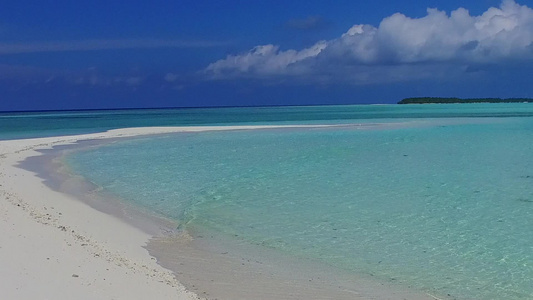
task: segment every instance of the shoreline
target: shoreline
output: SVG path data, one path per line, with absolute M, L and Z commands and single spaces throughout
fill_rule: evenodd
M 114 130 L 103 133 L 19 140 L 0 141 L 0 238 L 0 264 L 7 267 L 0 270 L 1 278 L 9 278 L 0 284 L 0 288 L 8 298 L 36 299 L 46 297 L 57 299 L 93 299 L 97 298 L 138 299 L 150 297 L 158 299 L 200 299 L 194 292 L 194 284 L 183 285 L 178 273 L 196 274 L 205 283 L 212 278 L 206 275 L 213 273 L 223 277 L 225 273 L 213 269 L 213 263 L 219 262 L 218 267 L 234 269 L 241 265 L 242 253 L 235 254 L 228 260 L 228 254 L 212 255 L 221 248 L 202 241 L 190 243 L 189 238 L 163 237 L 154 236 L 151 232 L 135 226 L 111 210 L 95 208 L 77 197 L 56 191 L 45 185 L 42 178 L 33 172 L 20 168 L 19 163 L 29 157 L 42 156 L 42 152 L 55 146 L 70 145 L 83 141 L 109 139 L 157 134 L 222 130 L 234 130 L 332 127 L 327 125 L 299 125 L 282 126 L 157 127 L 130 128 Z M 396 299 L 401 296 L 410 299 L 440 299 L 432 295 L 398 290 L 358 278 L 354 283 L 356 290 L 339 285 L 332 288 L 347 292 L 345 299 Z M 253 266 L 257 271 L 252 277 L 258 277 L 259 283 L 255 288 L 263 286 L 263 290 L 255 290 L 252 295 L 243 283 L 240 288 L 247 291 L 246 297 L 232 299 L 282 299 L 282 294 L 265 294 L 269 288 L 278 288 L 282 280 L 295 280 L 293 273 L 286 273 L 280 278 L 273 275 L 260 277 L 264 271 Z M 305 278 L 301 278 L 299 282 L 293 281 L 282 290 L 293 295 L 293 299 L 308 299 L 319 292 L 334 299 L 343 299 L 322 288 L 316 289 L 317 284 Z M 166 243 L 176 243 L 191 260 L 184 262 L 168 256 L 160 246 Z M 250 277 L 250 269 L 243 269 L 234 282 Z M 300 294 L 298 290 L 314 288 L 306 294 Z M 211 295 L 219 296 L 215 293 L 204 291 L 203 296 Z M 265 265 L 271 268 L 271 263 L 280 257 L 275 257 Z M 269 284 L 263 285 L 268 278 L 272 279 Z M 194 264 L 185 268 L 183 264 Z M 203 261 L 204 266 L 197 266 Z
M 2 296 L 8 299 L 177 299 L 189 300 L 200 299 L 195 294 L 188 291 L 179 283 L 171 272 L 159 266 L 143 247 L 152 236 L 114 216 L 94 209 L 70 195 L 55 191 L 44 184 L 42 179 L 32 172 L 18 167 L 19 163 L 29 157 L 43 155 L 37 150 L 48 149 L 55 145 L 71 144 L 83 139 L 106 138 L 108 134 L 92 134 L 79 136 L 0 141 L 0 263 L 1 267 L 0 271 Z

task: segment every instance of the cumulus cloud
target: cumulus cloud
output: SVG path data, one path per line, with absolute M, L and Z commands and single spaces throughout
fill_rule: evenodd
M 354 25 L 338 38 L 327 41 L 320 41 L 308 48 L 297 50 L 281 50 L 279 46 L 271 45 L 257 46 L 245 53 L 228 56 L 209 65 L 204 71 L 211 79 L 222 79 L 240 77 L 260 78 L 278 76 L 289 76 L 303 78 L 324 78 L 337 79 L 343 77 L 357 83 L 377 81 L 373 76 L 388 77 L 384 80 L 397 80 L 425 75 L 434 76 L 440 72 L 450 72 L 450 66 L 454 66 L 456 71 L 474 64 L 495 64 L 512 61 L 531 61 L 533 57 L 533 10 L 525 5 L 520 5 L 512 0 L 504 0 L 498 8 L 492 7 L 479 16 L 473 16 L 463 7 L 448 13 L 435 9 L 428 9 L 426 17 L 412 18 L 400 13 L 384 18 L 377 27 L 366 24 Z
M 310 47 L 299 51 L 294 50 L 280 51 L 279 46 L 269 45 L 258 46 L 246 53 L 239 55 L 231 55 L 224 59 L 211 64 L 207 67 L 207 71 L 211 73 L 215 76 L 237 75 L 246 73 L 253 74 L 258 74 L 269 75 L 285 73 L 298 74 L 305 73 L 308 68 L 304 65 L 299 66 L 303 68 L 298 68 L 295 64 L 310 58 L 314 58 L 327 47 L 327 42 L 322 41 Z M 292 65 L 294 67 L 288 68 Z

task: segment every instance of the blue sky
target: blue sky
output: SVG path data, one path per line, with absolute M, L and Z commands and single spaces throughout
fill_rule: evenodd
M 93 1 L 85 3 L 59 0 L 51 4 L 44 1 L 14 1 L 2 4 L 0 12 L 0 111 L 22 110 L 272 105 L 395 103 L 405 97 L 426 96 L 489 97 L 533 97 L 533 14 L 532 5 L 525 0 L 431 1 L 396 1 L 390 0 L 356 1 L 341 0 L 333 1 L 217 1 L 195 0 L 165 1 Z

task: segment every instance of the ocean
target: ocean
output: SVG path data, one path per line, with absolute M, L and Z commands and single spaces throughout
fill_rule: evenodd
M 393 105 L 192 109 L 19 113 L 0 114 L 0 139 L 84 133 L 123 127 L 156 126 L 271 124 L 338 124 L 334 127 L 228 131 L 170 134 L 128 139 L 71 153 L 64 160 L 72 172 L 82 176 L 100 189 L 138 207 L 176 222 L 178 231 L 209 232 L 229 241 L 253 244 L 290 256 L 317 261 L 340 270 L 398 284 L 451 299 L 533 299 L 533 128 L 533 104 L 454 104 L 450 105 Z

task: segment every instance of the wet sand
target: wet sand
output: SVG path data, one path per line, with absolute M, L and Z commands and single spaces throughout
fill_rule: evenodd
M 123 212 L 133 212 L 119 205 L 101 206 L 80 197 L 79 185 L 53 186 L 54 180 L 39 177 L 36 173 L 20 168 L 18 164 L 29 157 L 41 155 L 43 150 L 62 145 L 71 145 L 80 141 L 97 140 L 176 132 L 195 132 L 209 130 L 228 130 L 274 128 L 279 126 L 230 126 L 224 127 L 190 127 L 134 128 L 114 130 L 103 133 L 72 136 L 19 140 L 0 141 L 0 266 L 0 291 L 8 299 L 196 299 L 200 297 L 213 299 L 439 299 L 428 294 L 349 275 L 345 276 L 314 262 L 287 258 L 266 249 L 248 245 L 238 245 L 233 241 L 212 236 L 167 230 L 158 223 L 155 227 L 148 217 L 142 222 L 135 216 Z M 51 162 L 49 168 L 55 168 Z

